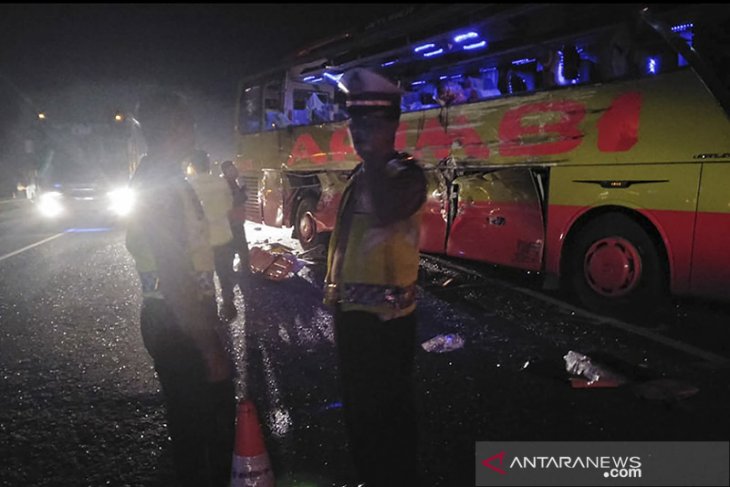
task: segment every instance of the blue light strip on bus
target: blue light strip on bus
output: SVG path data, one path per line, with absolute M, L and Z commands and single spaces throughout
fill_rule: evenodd
M 326 72 L 322 74 L 324 75 L 324 76 L 336 82 L 339 82 L 342 77 L 344 73 L 337 74 L 333 74 Z
M 443 49 L 442 48 L 438 49 L 439 50 L 428 52 L 423 54 L 424 57 L 431 57 L 439 55 L 443 53 Z
M 516 66 L 519 65 L 528 64 L 533 62 L 537 62 L 535 58 L 522 58 L 524 59 L 520 59 L 513 61 L 512 60 L 512 64 Z
M 455 43 L 460 43 L 466 40 L 471 39 L 478 38 L 479 34 L 475 32 L 472 31 L 467 33 L 456 35 L 453 39 Z
M 415 54 L 416 53 L 435 47 L 435 44 L 431 43 L 430 44 L 426 44 L 419 46 L 414 49 Z
M 333 74 L 328 72 L 324 72 L 323 75 L 327 78 L 335 82 L 339 89 L 345 93 L 346 94 L 350 93 L 349 92 L 349 91 L 345 85 L 340 81 L 344 74 L 344 73 L 337 74 Z
M 684 23 L 686 24 L 681 24 L 671 27 L 671 31 L 676 33 L 679 32 L 683 32 L 692 29 L 694 27 L 692 23 Z
M 650 74 L 657 74 L 659 65 L 659 61 L 658 58 L 653 57 L 649 57 L 647 60 L 647 72 Z
M 398 62 L 397 58 L 396 60 L 394 60 L 382 63 L 381 66 L 382 67 L 386 67 L 391 66 L 397 63 Z
M 578 84 L 578 78 L 574 79 L 566 79 L 564 76 L 564 54 L 562 50 L 557 50 L 559 58 L 558 66 L 556 78 L 558 85 L 562 86 L 570 84 Z M 580 77 L 580 74 L 577 76 Z
M 470 50 L 482 48 L 486 46 L 486 41 L 482 40 L 484 41 L 463 46 L 464 51 L 465 50 Z

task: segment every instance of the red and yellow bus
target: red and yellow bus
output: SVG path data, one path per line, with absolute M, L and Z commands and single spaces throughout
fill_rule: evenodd
M 586 306 L 597 309 L 636 304 L 668 294 L 730 298 L 730 133 L 727 52 L 722 43 L 730 7 L 679 5 L 651 10 L 633 5 L 492 5 L 423 7 L 371 29 L 339 36 L 334 41 L 304 50 L 287 64 L 242 81 L 238 117 L 237 163 L 249 186 L 249 219 L 270 225 L 291 227 L 306 249 L 315 245 L 332 230 L 340 194 L 350 171 L 358 162 L 349 137 L 343 97 L 336 84 L 344 71 L 357 66 L 375 69 L 401 84 L 405 92 L 396 147 L 415 155 L 427 170 L 429 188 L 420 241 L 421 251 L 541 272 L 547 285 L 567 286 Z

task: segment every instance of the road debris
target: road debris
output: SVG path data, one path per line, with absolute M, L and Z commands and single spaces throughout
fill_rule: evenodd
M 270 244 L 263 247 L 252 247 L 250 250 L 250 263 L 251 271 L 273 281 L 280 281 L 288 279 L 292 277 L 303 267 L 304 263 L 299 262 L 296 256 L 289 251 L 292 249 L 280 244 Z
M 422 347 L 426 352 L 437 353 L 442 353 L 449 352 L 463 348 L 464 344 L 464 340 L 459 334 L 448 334 L 444 335 L 438 335 L 422 343 Z
M 609 369 L 606 365 L 592 361 L 590 357 L 574 351 L 569 351 L 564 357 L 567 372 L 579 377 L 570 378 L 572 388 L 594 388 L 617 387 L 627 382 L 626 378 L 619 374 Z

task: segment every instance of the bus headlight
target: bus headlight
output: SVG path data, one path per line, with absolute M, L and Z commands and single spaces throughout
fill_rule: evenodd
M 108 192 L 110 202 L 110 210 L 118 216 L 126 216 L 131 212 L 134 206 L 134 199 L 135 201 L 134 192 L 129 188 L 121 188 Z
M 60 215 L 63 211 L 62 194 L 58 192 L 47 192 L 40 195 L 39 199 L 38 208 L 41 214 L 46 217 L 52 218 Z

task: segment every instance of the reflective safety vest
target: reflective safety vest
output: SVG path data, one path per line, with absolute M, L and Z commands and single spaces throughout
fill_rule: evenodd
M 189 181 L 194 190 L 201 202 L 204 213 L 209 225 L 209 231 L 210 245 L 217 246 L 230 242 L 233 238 L 228 217 L 229 212 L 233 209 L 233 197 L 226 181 L 221 178 L 208 174 L 199 174 L 190 177 Z
M 186 223 L 188 249 L 193 268 L 195 272 L 195 278 L 202 295 L 215 295 L 215 287 L 213 278 L 214 266 L 214 255 L 209 240 L 208 225 L 203 213 L 196 195 L 187 183 L 175 184 L 175 188 L 178 193 L 183 204 L 183 212 Z M 164 298 L 159 289 L 159 282 L 155 258 L 151 248 L 148 243 L 148 237 L 140 221 L 133 216 L 127 223 L 126 247 L 135 260 L 135 266 L 140 276 L 142 285 L 143 297 L 160 299 Z M 150 211 L 150 208 L 144 208 L 143 211 Z
M 415 291 L 419 265 L 419 245 L 421 209 L 406 218 L 384 226 L 379 226 L 374 212 L 361 207 L 353 200 L 360 197 L 364 181 L 359 181 L 361 173 L 357 171 L 345 188 L 338 213 L 336 225 L 330 240 L 328 256 L 328 267 L 325 285 L 325 303 L 339 305 L 342 311 L 364 311 L 376 314 L 384 321 L 408 315 L 416 309 Z

